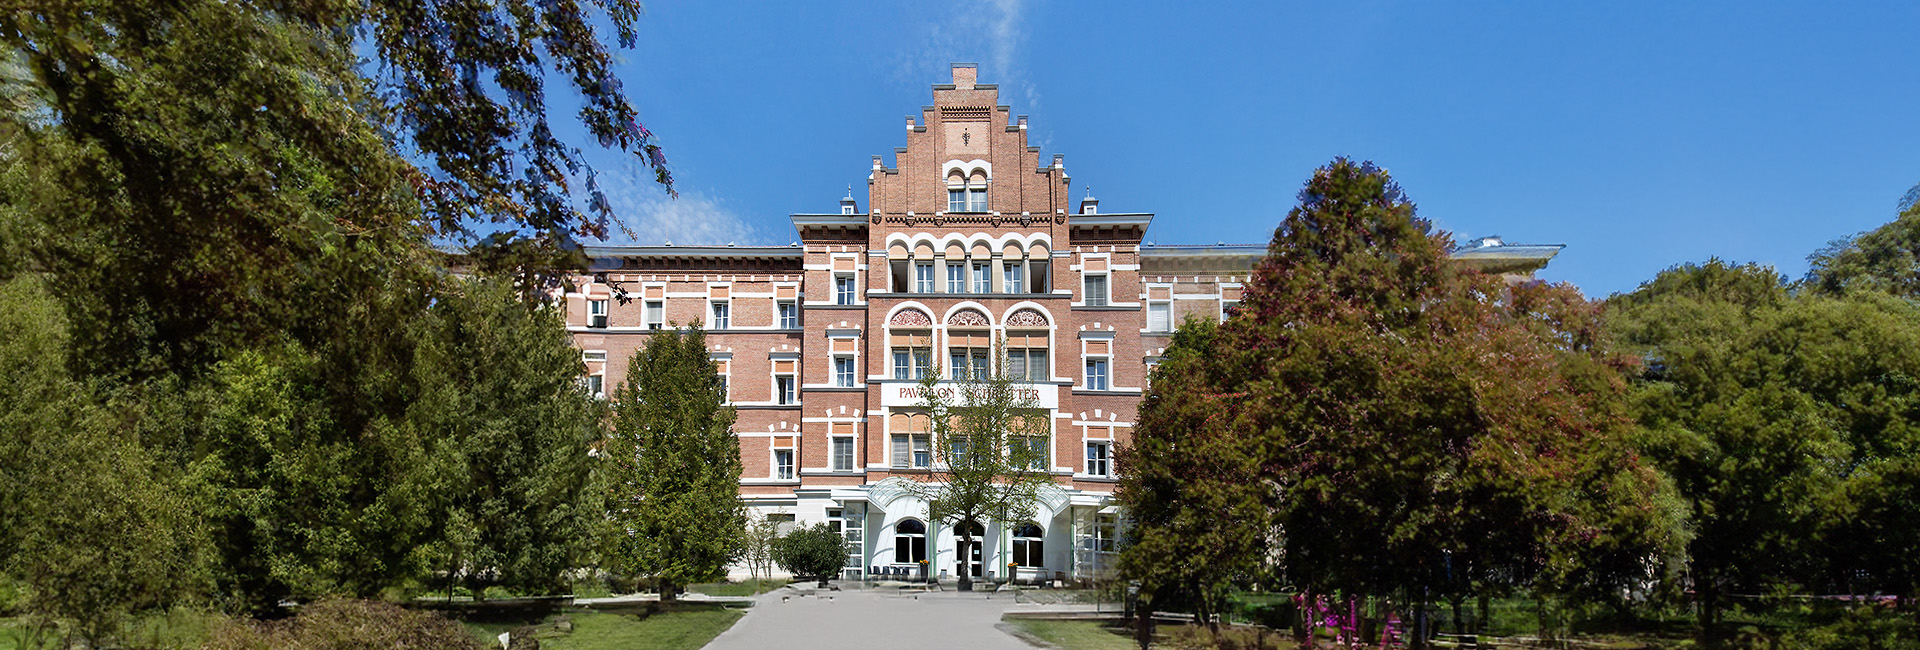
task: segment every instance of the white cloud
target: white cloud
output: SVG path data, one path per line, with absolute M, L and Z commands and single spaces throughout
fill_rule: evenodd
M 975 0 L 962 6 L 938 5 L 939 16 L 928 21 L 925 38 L 909 40 L 918 43 L 918 47 L 898 53 L 893 71 L 898 81 L 917 85 L 942 82 L 952 62 L 975 61 L 983 64 L 980 81 L 984 83 L 998 83 L 1003 88 L 1019 90 L 1023 95 L 1026 111 L 1037 107 L 1040 97 L 1036 87 L 1025 78 L 1024 67 L 1019 64 L 1022 47 L 1028 35 L 1025 20 L 1025 0 Z
M 605 183 L 604 190 L 616 220 L 610 226 L 609 243 L 661 244 L 669 242 L 680 245 L 688 245 L 737 243 L 743 245 L 764 243 L 764 237 L 752 226 L 728 209 L 723 200 L 698 191 L 682 191 L 677 198 L 669 196 L 649 178 L 622 173 L 621 178 Z

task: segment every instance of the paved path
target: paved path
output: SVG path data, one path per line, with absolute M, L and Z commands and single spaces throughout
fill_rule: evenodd
M 811 650 L 1033 650 L 1030 646 L 996 627 L 1004 613 L 1011 611 L 1041 611 L 1043 606 L 1014 603 L 1010 594 L 999 594 L 942 592 L 918 594 L 875 590 L 852 590 L 814 594 L 782 589 L 763 595 L 741 620 L 706 646 L 705 650 Z

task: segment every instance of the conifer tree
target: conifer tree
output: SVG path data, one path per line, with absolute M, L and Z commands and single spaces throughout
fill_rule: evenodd
M 741 466 L 738 443 L 732 428 L 737 414 L 725 402 L 724 389 L 706 350 L 704 334 L 696 325 L 683 330 L 661 329 L 649 337 L 646 348 L 633 356 L 625 383 L 613 391 L 613 429 L 604 447 L 604 467 L 608 475 L 609 554 L 612 566 L 631 575 L 656 577 L 662 600 L 673 600 L 677 588 L 715 577 L 745 549 L 746 510 L 738 495 Z

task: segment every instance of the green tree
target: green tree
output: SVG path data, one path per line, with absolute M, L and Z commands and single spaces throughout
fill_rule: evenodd
M 771 555 L 773 562 L 783 569 L 793 573 L 797 579 L 816 579 L 820 586 L 826 586 L 828 581 L 837 577 L 844 566 L 850 551 L 848 543 L 840 532 L 834 530 L 824 523 L 797 528 L 786 535 L 775 539 L 772 544 Z
M 1180 544 L 1155 542 L 1211 513 L 1183 511 L 1182 494 L 1246 520 L 1210 531 L 1236 555 L 1207 558 L 1249 576 L 1274 561 L 1282 578 L 1310 594 L 1420 602 L 1428 597 L 1524 586 L 1539 595 L 1575 593 L 1573 580 L 1623 580 L 1588 560 L 1663 557 L 1679 539 L 1678 520 L 1632 513 L 1652 511 L 1665 484 L 1624 445 L 1630 428 L 1618 360 L 1600 337 L 1593 306 L 1568 287 L 1504 283 L 1449 262 L 1450 238 L 1429 229 L 1384 170 L 1341 158 L 1313 174 L 1252 277 L 1237 317 L 1188 341 L 1203 348 L 1163 361 L 1141 410 L 1133 450 L 1123 456 L 1122 499 L 1157 518 L 1141 522 L 1123 568 L 1179 561 Z M 1186 574 L 1149 573 L 1140 577 L 1186 584 L 1146 584 L 1156 599 L 1167 586 L 1207 601 L 1234 572 L 1197 567 Z M 1221 459 L 1184 452 L 1183 445 L 1219 451 Z
M 521 593 L 554 593 L 565 588 L 564 572 L 581 564 L 592 529 L 601 515 L 599 495 L 589 489 L 589 445 L 601 435 L 602 405 L 580 385 L 581 360 L 556 306 L 524 303 L 507 278 L 483 277 L 451 284 L 418 325 L 412 380 L 421 390 L 408 409 L 408 424 L 423 432 L 434 472 L 428 498 L 436 502 L 424 563 L 462 578 L 476 595 L 498 584 Z
M 192 601 L 204 575 L 203 541 L 187 504 L 141 448 L 138 438 L 124 433 L 144 416 L 137 402 L 129 403 L 99 393 L 97 385 L 72 379 L 62 362 L 68 328 L 57 304 L 34 277 L 21 277 L 0 284 L 0 328 L 8 332 L 0 345 L 0 429 L 0 519 L 0 568 L 27 587 L 26 608 L 42 630 L 51 630 L 56 621 L 72 622 L 69 630 L 93 648 L 110 641 L 127 615 Z
M 1914 489 L 1912 467 L 1920 446 L 1920 324 L 1920 311 L 1910 301 L 1859 287 L 1832 296 L 1819 289 L 1794 292 L 1773 269 L 1754 265 L 1737 266 L 1715 261 L 1669 269 L 1634 292 L 1609 299 L 1609 327 L 1622 345 L 1640 352 L 1646 360 L 1633 392 L 1635 412 L 1645 432 L 1639 446 L 1674 480 L 1691 508 L 1690 576 L 1700 601 L 1700 629 L 1709 639 L 1720 633 L 1725 594 L 1792 584 L 1852 593 L 1873 590 L 1913 593 L 1912 553 L 1920 552 L 1908 530 L 1916 510 L 1896 502 Z M 1867 585 L 1852 579 L 1861 571 L 1872 577 Z
M 743 551 L 746 524 L 745 506 L 739 497 L 740 455 L 733 429 L 736 413 L 725 402 L 724 387 L 709 358 L 703 333 L 696 324 L 686 330 L 662 329 L 650 336 L 644 349 L 633 356 L 625 382 L 613 392 L 613 428 L 603 448 L 603 471 L 608 473 L 609 554 L 612 566 L 629 574 L 657 578 L 662 600 L 672 600 L 678 587 L 714 578 Z
M 136 456 L 152 461 L 155 479 L 173 486 L 211 538 L 215 601 L 244 611 L 274 608 L 286 595 L 370 594 L 441 566 L 445 553 L 469 553 L 513 576 L 545 574 L 562 554 L 546 534 L 524 536 L 500 520 L 539 510 L 534 526 L 566 517 L 564 481 L 522 480 L 564 466 L 573 442 L 545 448 L 526 473 L 507 471 L 473 445 L 577 436 L 580 416 L 553 412 L 556 432 L 528 432 L 529 402 L 517 399 L 462 417 L 422 411 L 512 386 L 497 377 L 460 385 L 458 362 L 416 365 L 447 349 L 417 338 L 462 290 L 442 270 L 450 261 L 429 242 L 468 246 L 465 266 L 511 272 L 523 299 L 538 299 L 577 258 L 570 239 L 606 233 L 606 204 L 576 145 L 558 139 L 547 115 L 548 68 L 580 95 L 579 119 L 599 145 L 638 154 L 663 184 L 671 179 L 612 71 L 605 25 L 629 48 L 637 2 L 358 2 L 240 3 L 211 0 L 75 0 L 0 9 L 0 275 L 42 277 L 70 326 L 63 359 L 75 382 L 115 400 Z M 550 351 L 518 367 L 539 373 L 522 386 L 549 396 L 559 370 Z M 523 343 L 487 339 L 456 353 L 511 349 Z M 472 500 L 448 504 L 442 490 L 470 494 Z
M 1920 297 L 1920 205 L 1915 202 L 1920 196 L 1920 185 L 1915 185 L 1901 200 L 1899 213 L 1895 220 L 1872 230 L 1834 241 L 1808 257 L 1810 268 L 1805 281 L 1816 291 L 1832 294 L 1863 288 L 1880 290 L 1911 298 Z
M 1224 411 L 1244 394 L 1196 390 L 1169 390 L 1164 387 L 1219 387 L 1218 366 L 1203 358 L 1213 351 L 1219 332 L 1218 322 L 1194 316 L 1181 324 L 1152 374 L 1152 387 L 1143 401 L 1132 442 L 1119 450 L 1117 461 L 1122 469 L 1119 496 L 1131 521 L 1118 569 L 1125 578 L 1139 580 L 1152 607 L 1166 610 L 1189 609 L 1211 626 L 1226 609 L 1230 587 L 1274 578 L 1279 567 L 1271 565 L 1268 552 L 1278 546 L 1271 522 L 1277 484 L 1261 478 L 1260 452 L 1246 447 L 1249 439 L 1233 428 L 1234 414 Z
M 771 569 L 774 564 L 774 549 L 780 537 L 780 523 L 768 517 L 752 518 L 746 525 L 745 538 L 741 559 L 748 566 L 752 580 L 757 580 L 771 576 Z
M 1009 373 L 1003 340 L 995 345 L 993 369 L 984 372 L 959 370 L 960 378 L 949 382 L 941 381 L 941 370 L 937 366 L 922 379 L 919 387 L 929 423 L 935 462 L 929 471 L 907 486 L 910 492 L 928 503 L 929 519 L 954 526 L 968 546 L 978 543 L 967 523 L 1001 522 L 1011 525 L 1034 518 L 1044 489 L 1053 483 L 1049 473 L 1052 423 L 1027 388 L 1027 378 Z M 957 571 L 960 591 L 972 591 L 972 580 L 969 570 Z

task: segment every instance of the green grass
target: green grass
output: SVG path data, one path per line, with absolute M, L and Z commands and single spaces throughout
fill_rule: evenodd
M 131 647 L 171 650 L 188 650 L 199 648 L 207 639 L 214 623 L 220 619 L 219 615 L 182 608 L 169 611 L 138 616 L 126 622 L 117 635 L 118 642 Z M 24 618 L 0 618 L 0 650 L 22 650 L 30 623 Z
M 1136 650 L 1138 646 L 1130 637 L 1097 621 L 1029 619 L 1025 618 L 1008 618 L 1003 621 L 1016 630 L 1059 647 L 1063 650 Z
M 789 580 L 769 580 L 751 580 L 739 582 L 709 583 L 702 583 L 689 586 L 686 590 L 712 596 L 754 596 L 774 590 L 789 583 Z
M 663 612 L 649 616 L 631 613 L 593 612 L 572 612 L 564 615 L 574 624 L 571 632 L 561 632 L 553 626 L 558 615 L 546 618 L 535 624 L 539 629 L 536 636 L 543 648 L 553 650 L 626 650 L 637 648 L 668 650 L 698 650 L 734 624 L 743 614 L 738 610 L 704 605 L 678 604 Z M 465 626 L 490 647 L 496 647 L 498 634 L 523 626 L 522 622 L 467 622 Z

